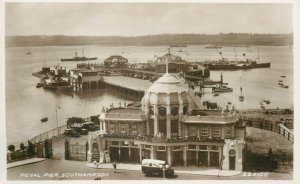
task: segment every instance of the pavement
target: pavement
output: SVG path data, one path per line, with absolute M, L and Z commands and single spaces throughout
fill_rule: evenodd
M 46 158 L 29 158 L 31 159 L 27 159 L 19 161 L 11 162 L 12 163 L 7 163 L 7 169 L 10 168 L 11 168 L 24 165 L 35 163 L 40 162 L 46 160 Z
M 241 172 L 243 171 L 233 171 L 216 169 L 212 168 L 197 170 L 195 168 L 187 169 L 189 168 L 179 169 L 181 168 L 176 169 L 176 167 L 173 167 L 175 171 L 176 174 L 189 174 L 196 175 L 215 176 L 237 176 L 243 173 Z M 31 164 L 44 161 L 47 158 L 30 158 L 32 159 L 28 159 L 14 162 L 10 163 L 7 164 L 7 169 L 24 165 Z M 137 171 L 141 171 L 141 165 L 137 164 L 132 164 L 118 163 L 117 166 L 117 170 L 126 170 Z M 110 163 L 102 163 L 99 168 L 102 169 L 113 169 L 112 164 Z M 87 166 L 91 168 L 96 168 L 96 166 L 92 163 L 86 163 L 86 167 Z
M 221 170 L 219 169 L 210 169 L 212 168 L 206 169 L 196 170 L 191 168 L 191 170 L 187 170 L 186 167 L 184 170 L 176 169 L 176 167 L 173 167 L 174 170 L 176 174 L 189 174 L 196 175 L 215 176 L 236 176 L 242 174 L 242 171 Z M 130 164 L 118 163 L 117 166 L 117 170 L 126 170 L 141 171 L 141 165 L 137 164 Z M 99 168 L 102 169 L 113 169 L 112 164 L 110 163 L 102 163 Z M 96 168 L 96 166 L 92 163 L 86 163 L 87 166 L 92 168 Z

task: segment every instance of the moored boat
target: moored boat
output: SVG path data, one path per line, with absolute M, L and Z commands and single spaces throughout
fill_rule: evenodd
M 88 58 L 90 57 L 85 57 L 83 53 L 83 56 L 78 56 L 77 52 L 75 52 L 75 56 L 72 58 L 63 58 L 62 57 L 61 62 L 74 61 L 84 61 L 93 60 L 97 60 L 97 57 L 92 57 Z
M 42 123 L 48 121 L 48 117 L 45 117 L 41 119 L 41 121 Z

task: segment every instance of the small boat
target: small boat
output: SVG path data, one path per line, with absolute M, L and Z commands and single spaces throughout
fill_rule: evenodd
M 277 84 L 281 86 L 284 84 L 280 82 Z
M 283 82 L 283 80 L 278 80 L 278 82 Z
M 266 104 L 270 104 L 270 100 L 264 100 L 264 101 Z
M 219 95 L 220 94 L 216 93 L 213 95 L 214 97 L 219 96 Z
M 239 101 L 244 101 L 244 96 L 239 96 Z
M 232 92 L 233 90 L 233 89 L 226 86 L 221 86 L 223 87 L 215 88 L 214 91 L 215 92 L 219 93 L 224 92 Z
M 45 117 L 41 119 L 41 121 L 42 123 L 48 121 L 48 117 Z
M 233 104 L 231 102 L 227 102 L 228 106 L 229 105 Z
M 289 88 L 289 86 L 281 84 L 283 85 L 279 86 L 282 88 Z
M 282 75 L 283 76 L 279 76 L 282 78 L 286 78 L 286 76 Z
M 31 52 L 28 52 L 25 54 L 30 55 L 31 55 Z

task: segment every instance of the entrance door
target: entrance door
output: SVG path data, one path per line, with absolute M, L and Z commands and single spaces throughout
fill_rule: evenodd
M 131 148 L 131 155 L 130 162 L 135 163 L 139 163 L 140 161 L 140 156 L 139 149 L 137 148 Z
M 198 166 L 201 167 L 205 166 L 206 168 L 208 165 L 208 152 L 206 151 L 199 151 L 198 154 Z
M 119 148 L 117 147 L 110 147 L 110 155 L 111 161 L 119 161 Z
M 129 148 L 127 147 L 122 147 L 121 150 L 121 160 L 119 161 L 124 162 L 129 162 Z
M 230 156 L 229 159 L 229 170 L 235 170 L 235 156 Z
M 211 166 L 219 166 L 219 152 L 210 152 L 210 162 Z
M 179 166 L 183 165 L 183 156 L 182 151 L 173 151 L 173 161 L 172 165 L 175 166 Z
M 235 170 L 236 155 L 236 154 L 235 150 L 231 149 L 233 150 L 229 150 L 229 170 Z

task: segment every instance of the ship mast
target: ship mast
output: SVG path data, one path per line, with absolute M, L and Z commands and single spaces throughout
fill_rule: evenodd
M 236 48 L 234 48 L 235 54 L 235 58 L 237 62 Z
M 259 47 L 258 45 L 258 54 L 257 58 L 260 63 L 260 61 L 259 48 Z

